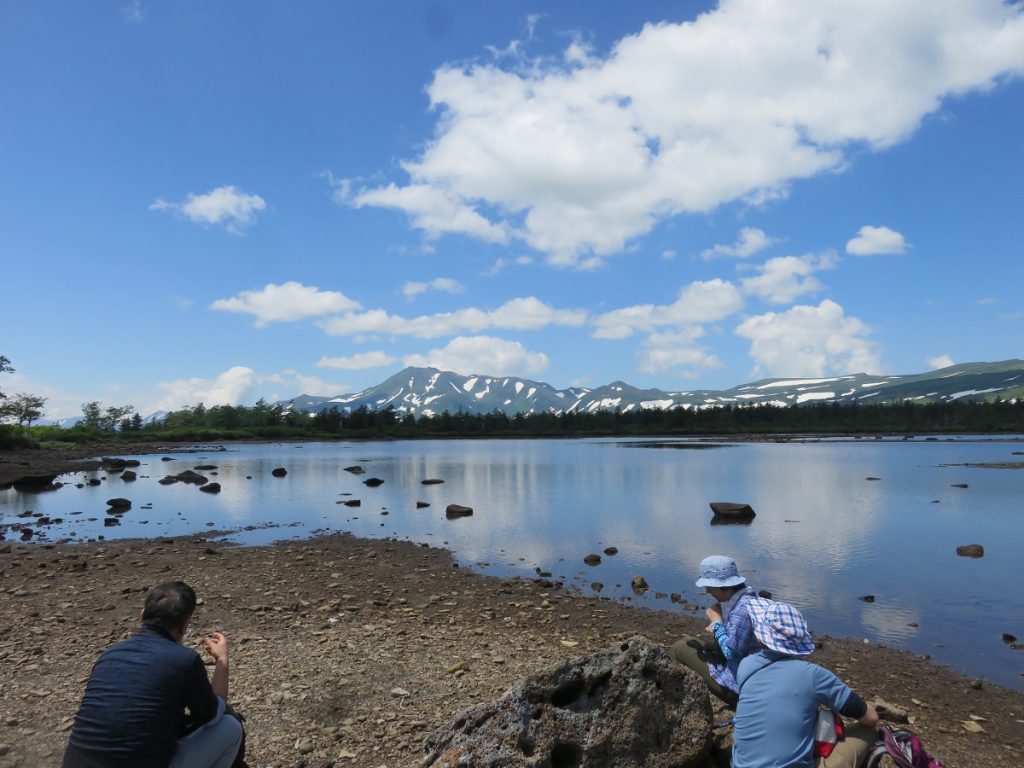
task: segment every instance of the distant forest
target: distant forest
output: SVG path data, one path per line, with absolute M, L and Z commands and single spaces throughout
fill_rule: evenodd
M 348 414 L 332 408 L 312 415 L 259 401 L 253 406 L 194 406 L 169 413 L 163 421 L 145 425 L 137 413 L 119 419 L 91 418 L 67 430 L 45 425 L 18 430 L 8 426 L 6 437 L 43 445 L 101 440 L 119 441 L 204 442 L 238 439 L 308 439 L 400 438 L 743 435 L 800 434 L 881 434 L 1024 433 L 1024 401 L 964 402 L 882 405 L 815 404 L 787 407 L 765 405 L 663 410 L 600 411 L 562 414 L 546 413 L 507 415 L 497 410 L 486 414 L 450 413 L 416 417 L 389 409 L 374 411 L 362 407 Z

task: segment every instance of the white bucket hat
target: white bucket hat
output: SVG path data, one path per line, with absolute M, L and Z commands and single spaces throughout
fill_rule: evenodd
M 752 606 L 751 615 L 755 637 L 768 649 L 791 656 L 806 656 L 814 651 L 814 643 L 802 614 L 794 607 L 786 603 L 765 601 Z
M 700 578 L 694 583 L 698 588 L 715 587 L 721 588 L 735 586 L 745 583 L 746 579 L 740 575 L 735 561 L 728 557 L 720 555 L 712 555 L 703 559 L 700 565 Z

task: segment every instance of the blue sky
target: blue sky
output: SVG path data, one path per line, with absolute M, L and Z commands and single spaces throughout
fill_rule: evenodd
M 1021 357 L 1024 310 L 1020 210 L 1024 195 L 1024 10 L 1020 3 L 907 0 L 902 3 L 736 0 L 719 3 L 498 2 L 13 2 L 0 0 L 0 350 L 17 369 L 0 380 L 2 390 L 44 394 L 49 418 L 76 415 L 85 400 L 133 404 L 144 413 L 178 406 L 357 391 L 410 364 L 543 380 L 559 387 L 625 381 L 672 390 L 728 387 L 757 377 L 918 372 L 955 363 Z

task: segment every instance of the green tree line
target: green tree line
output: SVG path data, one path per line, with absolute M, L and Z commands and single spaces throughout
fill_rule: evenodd
M 40 440 L 79 442 L 101 439 L 117 441 L 215 441 L 237 439 L 340 439 L 365 438 L 635 436 L 713 435 L 1024 433 L 1024 401 L 962 402 L 885 405 L 812 404 L 786 407 L 769 405 L 720 407 L 705 409 L 603 411 L 564 414 L 544 413 L 507 415 L 499 410 L 481 414 L 443 412 L 435 415 L 417 417 L 390 409 L 375 411 L 362 407 L 349 412 L 332 409 L 313 413 L 293 411 L 261 400 L 252 406 L 193 406 L 170 412 L 159 422 L 144 425 L 138 413 L 127 407 L 101 409 L 96 402 L 83 406 L 87 417 L 70 429 L 34 426 L 30 432 Z
M 106 441 L 165 442 L 246 439 L 335 439 L 368 438 L 637 436 L 699 435 L 1024 433 L 1024 400 L 1002 401 L 907 402 L 900 404 L 861 404 L 817 403 L 797 406 L 735 405 L 702 409 L 603 411 L 557 414 L 550 412 L 508 415 L 499 410 L 481 414 L 445 411 L 439 414 L 418 417 L 389 408 L 377 411 L 363 407 L 350 411 L 334 408 L 311 414 L 261 400 L 250 406 L 221 405 L 206 407 L 203 403 L 169 412 L 160 420 L 146 424 L 133 405 L 104 405 L 97 400 L 82 404 L 83 417 L 72 429 L 33 425 L 42 416 L 46 398 L 24 393 L 9 396 L 0 389 L 0 448 L 43 444 Z M 0 373 L 13 372 L 10 360 L 0 355 Z

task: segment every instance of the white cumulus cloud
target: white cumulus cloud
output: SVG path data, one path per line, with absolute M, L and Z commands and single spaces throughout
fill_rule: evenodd
M 152 210 L 166 210 L 178 213 L 195 223 L 212 224 L 224 224 L 229 231 L 238 234 L 242 229 L 255 221 L 255 214 L 266 209 L 266 201 L 258 195 L 245 194 L 231 185 L 220 187 L 200 195 L 189 193 L 184 201 L 177 203 L 169 202 L 158 198 L 148 207 Z
M 411 216 L 413 225 L 422 230 L 432 239 L 447 233 L 465 234 L 490 242 L 502 244 L 509 240 L 507 225 L 492 222 L 475 210 L 472 205 L 463 202 L 457 197 L 440 188 L 425 184 L 414 184 L 403 187 L 390 184 L 383 188 L 365 189 L 349 197 L 347 202 L 354 207 L 374 206 L 402 210 Z
M 407 300 L 411 300 L 417 296 L 430 290 L 455 294 L 464 292 L 464 287 L 456 280 L 452 278 L 439 277 L 427 282 L 408 281 L 403 285 L 402 292 Z
M 758 296 L 770 302 L 778 304 L 790 303 L 797 298 L 806 294 L 812 294 L 822 290 L 823 286 L 813 275 L 820 270 L 833 268 L 837 263 L 837 258 L 834 253 L 828 252 L 819 255 L 787 256 L 772 258 L 759 267 L 760 274 L 740 281 L 744 293 Z
M 773 238 L 769 237 L 765 232 L 757 228 L 748 227 L 741 229 L 737 241 L 731 245 L 717 244 L 701 252 L 701 257 L 706 260 L 722 256 L 740 258 L 746 258 L 763 250 L 777 241 Z
M 666 326 L 683 326 L 695 324 L 717 322 L 739 311 L 744 304 L 739 290 L 732 283 L 718 279 L 707 281 L 696 281 L 682 288 L 676 301 L 669 305 L 637 305 L 610 311 L 595 318 L 593 336 L 597 338 L 616 339 L 625 338 L 636 332 L 650 332 Z
M 934 357 L 928 358 L 926 362 L 930 370 L 936 370 L 949 367 L 955 364 L 953 359 L 948 355 L 944 354 Z
M 790 183 L 826 172 L 842 172 L 861 146 L 878 151 L 908 139 L 946 100 L 997 86 L 1003 80 L 1024 74 L 1024 7 L 1004 0 L 867 0 L 858 3 L 815 0 L 721 0 L 714 9 L 684 23 L 652 23 L 621 39 L 604 56 L 573 40 L 561 58 L 527 60 L 518 45 L 488 63 L 450 64 L 437 70 L 426 91 L 438 116 L 435 134 L 420 155 L 401 164 L 408 179 L 375 187 L 345 188 L 347 205 L 388 207 L 404 211 L 430 237 L 454 231 L 497 243 L 519 238 L 561 266 L 592 266 L 666 218 L 682 213 L 708 212 L 730 201 L 762 202 L 782 197 Z
M 422 355 L 409 355 L 402 358 L 404 366 L 431 367 L 463 374 L 484 373 L 495 376 L 526 376 L 539 374 L 548 368 L 549 362 L 548 356 L 541 352 L 533 352 L 525 348 L 520 342 L 487 336 L 460 336 L 453 339 L 444 347 L 432 350 Z
M 508 268 L 512 266 L 526 266 L 533 263 L 533 257 L 522 255 L 514 258 L 498 257 L 495 261 L 493 265 L 481 274 L 484 276 L 492 277 L 502 273 Z
M 366 334 L 407 335 L 422 338 L 432 338 L 469 332 L 476 333 L 490 329 L 538 330 L 551 325 L 580 326 L 587 320 L 586 310 L 554 308 L 534 297 L 514 298 L 492 311 L 469 307 L 451 312 L 408 318 L 391 314 L 381 308 L 362 312 L 350 312 L 318 321 L 320 326 L 329 335 L 344 336 Z
M 293 397 L 301 393 L 316 396 L 336 395 L 348 391 L 349 385 L 329 382 L 315 376 L 309 376 L 289 368 L 279 373 L 261 374 L 247 366 L 234 366 L 212 378 L 189 378 L 157 383 L 164 394 L 147 412 L 154 410 L 176 410 L 186 406 L 193 406 L 201 402 L 208 407 L 219 405 L 239 405 L 254 402 L 260 395 L 273 401 Z
M 254 315 L 256 327 L 264 327 L 270 323 L 292 321 L 342 312 L 360 307 L 359 303 L 336 291 L 323 291 L 313 286 L 306 286 L 293 280 L 282 284 L 268 284 L 259 290 L 241 292 L 236 297 L 216 300 L 209 307 L 214 310 Z
M 363 370 L 383 367 L 390 365 L 395 362 L 395 358 L 382 351 L 372 351 L 363 353 L 357 353 L 348 357 L 342 356 L 334 357 L 322 356 L 316 364 L 316 368 L 330 368 L 348 370 Z
M 164 395 L 155 406 L 156 410 L 170 411 L 202 402 L 205 406 L 224 405 L 236 405 L 247 400 L 257 382 L 257 374 L 251 367 L 235 366 L 212 379 L 196 378 L 181 379 L 158 383 L 158 387 L 164 391 Z
M 694 342 L 704 334 L 704 330 L 697 325 L 674 332 L 653 333 L 648 336 L 643 347 L 636 354 L 639 371 L 647 373 L 656 374 L 672 371 L 687 378 L 694 378 L 703 370 L 723 367 L 718 357 Z
M 858 235 L 847 242 L 846 247 L 846 253 L 855 255 L 901 254 L 905 252 L 907 247 L 904 236 L 900 233 L 885 226 L 877 226 L 865 225 L 860 228 Z
M 846 316 L 843 307 L 828 298 L 817 306 L 798 305 L 784 312 L 762 314 L 748 318 L 737 327 L 736 334 L 751 341 L 750 354 L 757 365 L 756 374 L 777 377 L 819 377 L 860 372 L 877 373 L 882 369 L 875 343 L 869 337 L 872 329 L 858 318 Z
M 279 374 L 260 375 L 257 382 L 262 385 L 269 383 L 278 385 L 282 388 L 283 394 L 276 393 L 271 396 L 271 400 L 279 400 L 294 397 L 300 394 L 316 396 L 327 396 L 341 394 L 349 389 L 348 385 L 329 382 L 315 376 L 308 376 L 292 369 L 287 369 Z

